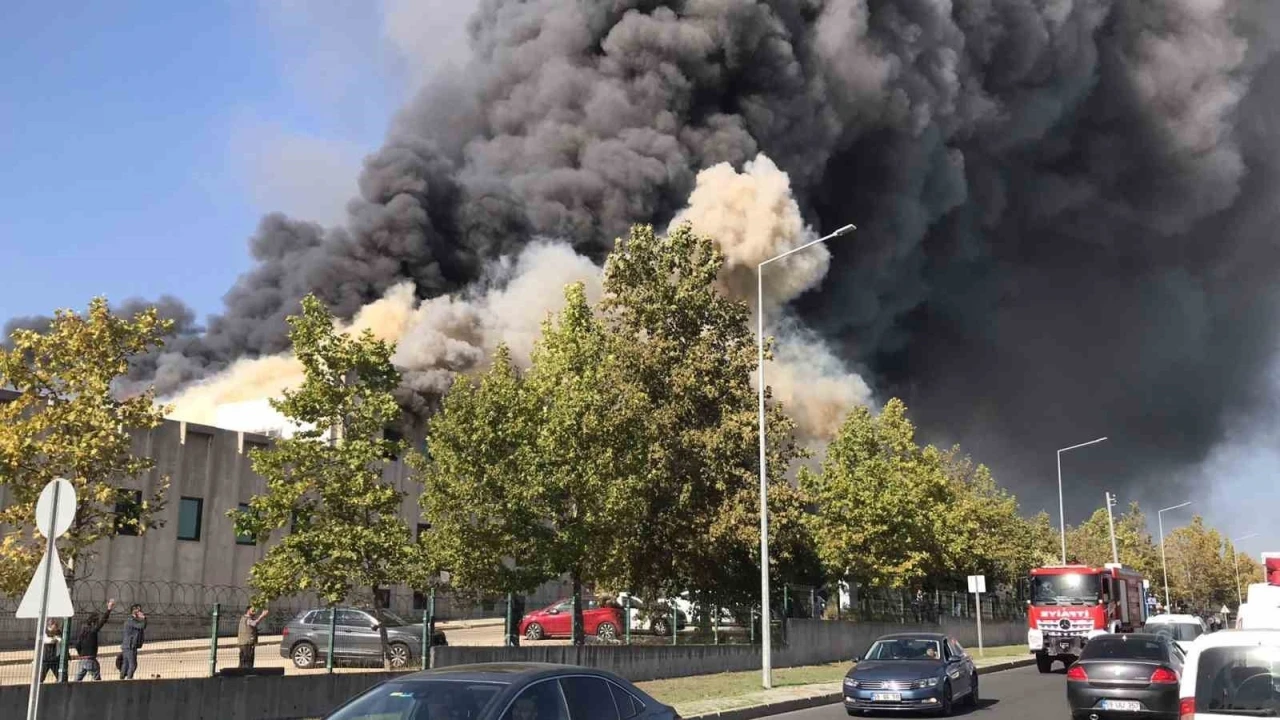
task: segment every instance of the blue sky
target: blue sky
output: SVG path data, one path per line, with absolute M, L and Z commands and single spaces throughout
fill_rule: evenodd
M 83 307 L 90 297 L 103 293 L 113 300 L 167 293 L 181 297 L 202 313 L 218 310 L 222 295 L 248 263 L 246 243 L 262 213 L 275 209 L 326 222 L 339 220 L 343 201 L 353 193 L 360 157 L 378 145 L 393 109 L 405 99 L 424 59 L 397 52 L 411 40 L 403 36 L 443 22 L 461 40 L 459 11 L 422 18 L 433 2 L 329 0 L 224 0 L 212 2 L 42 3 L 10 0 L 0 32 L 0 247 L 4 273 L 0 286 L 0 323 L 12 316 L 51 312 L 55 307 Z

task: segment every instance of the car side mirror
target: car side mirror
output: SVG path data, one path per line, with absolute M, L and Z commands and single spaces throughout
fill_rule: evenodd
M 548 614 L 559 614 L 560 610 L 552 608 L 548 612 Z
M 852 659 L 852 662 L 855 664 L 859 662 L 861 658 L 860 657 L 855 655 Z

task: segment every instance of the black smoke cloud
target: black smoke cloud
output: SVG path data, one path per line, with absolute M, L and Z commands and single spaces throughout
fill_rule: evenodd
M 1228 420 L 1267 411 L 1259 382 L 1274 359 L 1279 258 L 1268 233 L 1275 226 L 1276 150 L 1272 116 L 1280 80 L 1273 54 L 1280 17 L 1267 0 L 684 0 L 481 0 L 469 26 L 473 57 L 465 72 L 434 81 L 398 113 L 384 146 L 368 158 L 345 226 L 328 229 L 276 215 L 265 217 L 250 245 L 258 264 L 227 294 L 225 311 L 151 361 L 168 390 L 236 359 L 285 349 L 285 319 L 306 292 L 316 292 L 345 317 L 399 281 L 412 278 L 422 298 L 457 290 L 479 277 L 486 261 L 542 236 L 560 238 L 597 260 L 632 221 L 664 223 L 683 203 L 700 168 L 766 153 L 790 174 L 806 215 L 823 229 L 856 222 L 860 232 L 837 246 L 825 287 L 803 298 L 798 310 L 885 394 L 904 395 L 931 438 L 962 441 L 1037 504 L 1056 448 L 1108 432 L 1114 450 L 1100 451 L 1090 487 L 1127 482 L 1136 494 L 1170 469 L 1196 465 L 1221 438 Z

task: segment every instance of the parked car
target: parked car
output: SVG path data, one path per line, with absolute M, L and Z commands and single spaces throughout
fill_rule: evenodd
M 1204 622 L 1199 617 L 1192 615 L 1165 614 L 1152 616 L 1148 618 L 1143 628 L 1144 632 L 1165 635 L 1178 644 L 1180 650 L 1185 654 L 1189 650 L 1191 643 L 1200 636 L 1207 633 L 1208 629 Z
M 1094 637 L 1086 644 L 1079 658 L 1067 671 L 1067 700 L 1074 720 L 1086 720 L 1098 716 L 1144 718 L 1176 720 L 1179 716 L 1179 685 L 1185 657 L 1169 635 L 1149 633 L 1105 634 Z
M 660 600 L 651 605 L 641 598 L 625 593 L 619 593 L 616 601 L 618 605 L 628 612 L 631 631 L 649 632 L 661 636 L 670 636 L 673 606 L 676 614 L 677 630 L 685 629 L 689 621 L 689 611 L 677 600 Z
M 344 720 L 442 718 L 465 718 L 469 720 L 520 720 L 531 717 L 541 720 L 593 719 L 608 717 L 629 720 L 680 720 L 674 709 L 657 701 L 626 680 L 605 671 L 573 666 L 529 663 L 503 663 L 497 664 L 455 666 L 428 670 L 386 681 L 365 692 L 326 716 L 323 720 Z
M 520 633 L 528 640 L 534 641 L 555 637 L 572 637 L 572 599 L 566 599 L 542 609 L 525 615 L 519 626 Z M 615 604 L 603 604 L 596 600 L 584 598 L 582 602 L 583 606 L 583 627 L 585 635 L 592 635 L 603 641 L 609 642 L 617 640 L 623 628 L 623 609 Z
M 330 609 L 323 608 L 304 611 L 295 616 L 283 629 L 280 650 L 281 656 L 291 659 L 296 667 L 303 669 L 313 668 L 324 659 L 329 647 Z M 334 641 L 334 660 L 363 660 L 376 661 L 381 659 L 381 641 L 377 623 L 372 612 L 357 608 L 341 607 L 336 609 Z M 393 613 L 385 610 L 381 612 L 388 637 L 388 648 L 393 669 L 411 667 L 415 658 L 420 660 L 424 627 L 421 623 L 409 623 Z M 431 646 L 447 646 L 446 634 L 438 630 L 433 633 Z
M 1185 720 L 1238 720 L 1244 717 L 1280 717 L 1280 630 L 1258 627 L 1275 624 L 1264 620 L 1253 624 L 1254 629 L 1235 629 L 1210 634 L 1196 640 L 1188 653 L 1180 686 L 1179 717 Z M 1265 608 L 1275 614 L 1276 608 Z
M 905 633 L 882 636 L 874 642 L 864 657 L 854 659 L 855 664 L 843 680 L 843 703 L 850 715 L 868 711 L 929 711 L 948 716 L 957 701 L 976 708 L 979 700 L 979 680 L 977 670 L 971 658 L 958 643 L 944 635 L 933 633 Z

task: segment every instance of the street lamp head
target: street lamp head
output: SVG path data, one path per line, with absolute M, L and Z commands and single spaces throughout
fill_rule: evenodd
M 1173 510 L 1182 508 L 1191 505 L 1193 501 L 1186 501 L 1186 502 L 1173 506 L 1162 509 L 1158 512 L 1160 513 Z
M 848 224 L 838 229 L 831 234 L 831 237 L 840 237 L 848 234 L 856 230 L 856 226 L 852 224 Z

